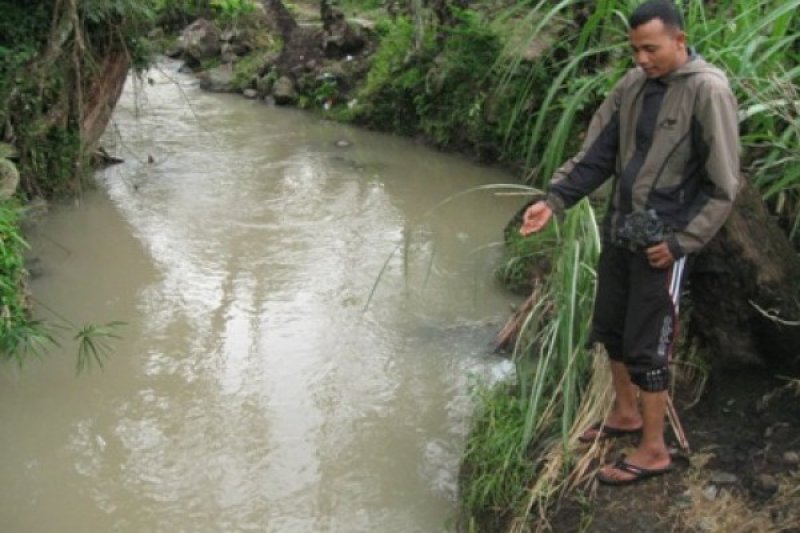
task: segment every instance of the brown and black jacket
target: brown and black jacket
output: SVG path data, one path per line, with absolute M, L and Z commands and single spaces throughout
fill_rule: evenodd
M 633 68 L 619 81 L 593 117 L 582 150 L 555 173 L 548 193 L 547 202 L 557 212 L 569 207 L 598 187 L 611 176 L 615 176 L 609 210 L 603 225 L 605 242 L 618 243 L 618 230 L 628 213 L 653 209 L 669 230 L 666 240 L 675 258 L 698 251 L 711 239 L 725 221 L 740 186 L 737 105 L 725 74 L 695 55 L 689 61 L 671 73 L 659 79 L 648 79 L 640 68 Z

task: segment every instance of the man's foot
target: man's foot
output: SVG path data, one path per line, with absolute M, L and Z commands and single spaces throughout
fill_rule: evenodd
M 603 484 L 616 486 L 633 484 L 646 479 L 664 474 L 672 470 L 671 464 L 661 468 L 649 469 L 637 466 L 628 462 L 622 457 L 616 463 L 607 465 L 597 474 L 598 481 Z
M 639 432 L 642 430 L 642 419 L 638 411 L 632 410 L 629 415 L 627 409 L 623 415 L 617 405 L 609 414 L 605 421 L 596 423 L 585 430 L 579 437 L 579 441 L 585 443 L 593 442 L 596 438 L 611 438 Z
M 598 440 L 621 437 L 629 435 L 641 433 L 642 428 L 641 423 L 638 427 L 630 428 L 623 428 L 611 426 L 606 423 L 598 422 L 588 428 L 578 438 L 579 441 L 583 443 L 589 443 Z

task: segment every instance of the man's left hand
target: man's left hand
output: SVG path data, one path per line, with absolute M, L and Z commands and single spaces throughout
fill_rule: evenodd
M 650 267 L 665 269 L 671 267 L 675 260 L 666 242 L 662 242 L 647 249 L 646 253 Z

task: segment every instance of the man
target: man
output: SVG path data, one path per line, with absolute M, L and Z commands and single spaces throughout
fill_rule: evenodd
M 614 175 L 608 214 L 603 223 L 603 249 L 600 260 L 591 341 L 603 344 L 608 352 L 615 394 L 614 407 L 605 421 L 589 428 L 581 437 L 582 442 L 642 431 L 640 443 L 633 453 L 619 461 L 604 466 L 597 475 L 600 482 L 617 485 L 631 483 L 669 471 L 671 460 L 663 438 L 671 351 L 677 325 L 678 301 L 687 256 L 700 250 L 724 223 L 740 186 L 736 103 L 724 74 L 688 50 L 681 15 L 671 1 L 648 1 L 638 7 L 629 18 L 629 39 L 636 65 L 619 81 L 593 117 L 582 150 L 555 173 L 546 199 L 527 208 L 520 232 L 525 236 L 544 228 L 553 214 L 568 208 Z

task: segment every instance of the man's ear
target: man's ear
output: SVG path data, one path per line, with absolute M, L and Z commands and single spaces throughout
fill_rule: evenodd
M 685 48 L 686 47 L 687 39 L 686 33 L 682 30 L 678 30 L 675 32 L 675 36 L 676 44 Z

